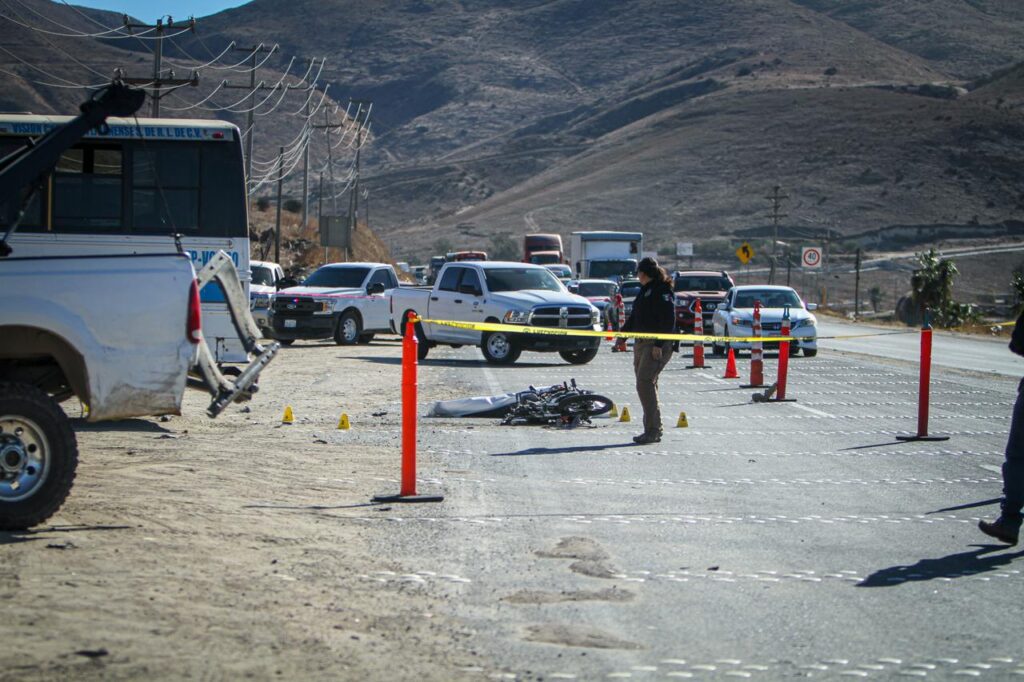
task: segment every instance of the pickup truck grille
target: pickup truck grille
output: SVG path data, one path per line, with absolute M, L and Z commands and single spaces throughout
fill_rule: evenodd
M 534 308 L 532 319 L 533 326 L 550 327 L 562 327 L 582 329 L 588 329 L 592 327 L 590 308 L 578 306 L 546 306 Z M 563 310 L 565 315 L 563 319 Z
M 308 315 L 321 311 L 321 304 L 308 297 L 276 297 L 273 304 L 273 308 L 274 312 L 289 315 Z

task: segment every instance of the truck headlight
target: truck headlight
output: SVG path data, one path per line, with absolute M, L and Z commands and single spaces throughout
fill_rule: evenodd
M 600 311 L 595 308 L 592 308 L 591 315 L 591 325 L 596 324 L 599 322 L 601 315 Z
M 795 322 L 792 327 L 793 329 L 809 327 L 814 327 L 816 324 L 816 318 L 809 318 L 801 320 Z
M 504 323 L 509 324 L 527 325 L 530 321 L 531 311 L 521 311 L 511 310 L 506 313 L 504 317 Z
M 314 308 L 314 314 L 317 315 L 330 314 L 333 310 L 333 305 L 331 299 L 319 299 L 315 301 L 317 307 Z
M 752 326 L 752 321 L 748 319 L 737 316 L 733 316 L 730 321 L 732 325 L 741 326 Z

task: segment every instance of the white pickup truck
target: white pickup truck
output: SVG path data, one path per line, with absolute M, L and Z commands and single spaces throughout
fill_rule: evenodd
M 546 268 L 539 265 L 494 261 L 465 261 L 444 264 L 433 288 L 405 287 L 394 289 L 390 296 L 392 329 L 398 333 L 411 314 L 428 319 L 541 326 L 600 331 L 598 310 L 585 298 L 569 293 L 561 282 Z M 480 348 L 485 359 L 491 364 L 513 364 L 523 351 L 556 352 L 573 365 L 589 363 L 598 352 L 601 337 L 559 336 L 476 331 L 428 323 L 417 324 L 420 357 L 424 359 L 430 348 L 439 345 L 473 345 Z
M 21 529 L 41 522 L 57 511 L 70 491 L 77 466 L 77 442 L 68 418 L 57 402 L 76 396 L 87 406 L 89 422 L 133 417 L 180 413 L 185 386 L 204 387 L 214 396 L 207 414 L 215 416 L 233 401 L 250 397 L 256 377 L 277 351 L 276 343 L 265 349 L 257 345 L 258 332 L 248 313 L 243 287 L 228 255 L 222 251 L 196 275 L 187 254 L 113 256 L 13 257 L 0 259 L 0 529 Z M 246 349 L 258 357 L 232 381 L 220 373 L 202 335 L 200 287 L 215 279 L 221 286 Z
M 300 285 L 282 289 L 273 296 L 270 321 L 272 338 L 287 346 L 297 339 L 315 339 L 332 338 L 339 346 L 370 342 L 376 333 L 390 333 L 388 292 L 400 286 L 393 266 L 381 263 L 363 263 L 353 262 L 328 264 L 319 268 Z

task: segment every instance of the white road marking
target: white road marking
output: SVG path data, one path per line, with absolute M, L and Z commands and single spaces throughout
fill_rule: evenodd
M 996 465 L 985 464 L 981 464 L 979 467 L 988 471 L 993 472 L 998 474 L 1002 474 L 1002 470 L 1000 466 Z
M 793 403 L 792 406 L 812 414 L 823 417 L 828 418 L 835 418 L 835 416 L 831 414 L 812 408 L 802 405 L 798 403 Z

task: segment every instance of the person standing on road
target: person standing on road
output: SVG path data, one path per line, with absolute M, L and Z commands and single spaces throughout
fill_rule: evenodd
M 1024 506 L 1024 378 L 1018 386 L 1018 392 L 1013 409 L 1010 430 L 1005 451 L 1005 460 L 1002 467 L 1003 483 L 1003 499 L 1001 505 L 1001 514 L 994 522 L 980 521 L 979 528 L 985 534 L 1011 545 L 1017 545 Z M 1024 356 L 1024 311 L 1018 318 L 1011 337 L 1009 348 L 1015 354 Z
M 620 330 L 628 332 L 649 333 L 675 333 L 675 316 L 674 295 L 670 277 L 654 258 L 644 257 L 638 265 L 638 278 L 642 286 L 636 298 L 630 315 Z M 632 439 L 639 445 L 660 442 L 662 435 L 662 425 L 658 394 L 658 377 L 671 358 L 675 345 L 672 341 L 637 339 L 634 348 L 634 367 L 637 393 L 643 409 L 644 432 Z

